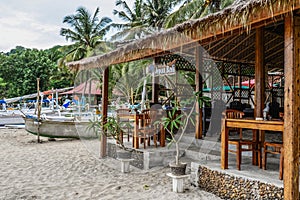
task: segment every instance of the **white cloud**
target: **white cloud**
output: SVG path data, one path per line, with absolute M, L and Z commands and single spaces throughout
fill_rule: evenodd
M 72 0 L 68 1 L 56 0 L 15 0 L 3 1 L 0 1 L 1 12 L 0 19 L 0 52 L 2 51 L 6 52 L 18 46 L 23 46 L 29 48 L 35 48 L 42 49 L 49 48 L 55 45 L 62 44 L 66 44 L 65 38 L 59 35 L 60 29 L 63 27 L 67 27 L 67 25 L 62 23 L 64 17 L 71 14 L 74 14 L 76 10 L 79 6 L 85 6 L 92 14 L 98 6 L 100 9 L 100 17 L 111 17 L 114 21 L 119 20 L 113 16 L 112 12 L 115 7 L 115 1 L 101 0 Z M 133 0 L 127 1 L 129 5 L 132 5 Z

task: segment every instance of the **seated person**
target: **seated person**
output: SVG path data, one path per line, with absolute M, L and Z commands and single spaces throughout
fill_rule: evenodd
M 240 101 L 232 101 L 230 104 L 230 109 L 233 109 L 243 111 L 242 104 Z
M 276 119 L 280 118 L 279 116 L 280 106 L 278 102 L 274 99 L 273 98 L 272 102 L 269 103 L 269 114 L 272 118 L 276 118 Z

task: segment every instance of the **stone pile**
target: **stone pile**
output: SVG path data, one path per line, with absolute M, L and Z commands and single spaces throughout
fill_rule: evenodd
M 241 177 L 237 177 L 219 172 L 218 171 L 214 171 L 202 166 L 199 166 L 199 177 L 198 184 L 200 188 L 206 191 L 214 194 L 218 196 L 223 199 L 239 199 L 237 200 L 246 199 L 244 200 L 255 199 L 280 200 L 284 198 L 283 193 L 283 189 L 270 184 L 263 183 L 258 181 L 248 180 Z

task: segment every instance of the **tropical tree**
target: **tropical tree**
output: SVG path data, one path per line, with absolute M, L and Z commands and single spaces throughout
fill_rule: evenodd
M 122 10 L 114 10 L 113 14 L 119 17 L 124 23 L 114 23 L 112 26 L 117 28 L 122 31 L 112 36 L 112 40 L 121 39 L 125 40 L 134 39 L 140 38 L 146 35 L 152 34 L 156 31 L 160 31 L 164 22 L 166 18 L 171 12 L 174 7 L 184 0 L 145 0 L 147 1 L 139 0 L 135 0 L 133 8 L 130 8 L 127 3 L 123 0 L 116 0 L 116 6 L 122 7 Z
M 174 12 L 167 17 L 164 24 L 164 28 L 169 28 L 175 26 L 175 25 L 183 22 L 190 19 L 195 19 L 200 18 L 211 13 L 213 13 L 221 10 L 230 5 L 235 1 L 233 0 L 186 0 L 179 9 Z
M 128 103 L 130 99 L 132 94 L 132 90 L 137 96 L 137 92 L 141 89 L 142 84 L 143 86 L 143 80 L 148 77 L 146 77 L 144 71 L 145 67 L 149 64 L 150 60 L 140 60 L 142 61 L 137 61 L 123 64 L 113 65 L 111 69 L 110 87 L 112 88 L 113 92 L 118 93 L 125 97 Z
M 0 99 L 4 98 L 6 95 L 6 84 L 8 84 L 4 82 L 3 78 L 0 77 L 0 92 L 1 96 L 0 94 Z
M 165 21 L 176 5 L 183 1 L 181 0 L 146 0 L 145 4 L 144 4 L 146 15 L 146 21 L 149 26 L 153 28 L 156 28 L 159 32 L 163 27 L 163 23 L 164 25 Z
M 48 80 L 51 74 L 55 73 L 56 63 L 49 59 L 48 54 L 44 50 L 30 49 L 26 49 L 23 47 L 16 47 L 16 49 L 11 50 L 3 59 L 1 63 L 0 72 L 0 76 L 3 80 L 2 82 L 6 83 L 4 87 L 6 91 L 5 93 L 6 97 L 14 97 L 23 95 L 28 94 L 35 93 L 37 88 L 36 82 L 36 78 L 40 78 L 40 87 L 41 91 L 46 90 L 52 87 L 51 82 Z
M 122 10 L 118 10 L 114 9 L 113 14 L 120 18 L 123 22 L 124 23 L 113 23 L 112 26 L 120 30 L 122 30 L 110 38 L 113 40 L 121 39 L 125 40 L 129 40 L 143 37 L 143 36 L 148 34 L 152 32 L 148 29 L 148 27 L 145 23 L 145 18 L 143 8 L 143 0 L 135 0 L 133 7 L 134 8 L 129 7 L 126 1 L 121 0 L 117 0 L 115 5 L 122 8 Z
M 87 9 L 83 7 L 79 7 L 76 11 L 76 14 L 69 15 L 64 18 L 63 23 L 66 23 L 72 27 L 70 28 L 61 28 L 60 35 L 64 36 L 68 40 L 74 43 L 62 49 L 67 52 L 63 59 L 65 62 L 77 60 L 96 54 L 95 49 L 100 46 L 106 51 L 106 46 L 104 40 L 104 36 L 109 30 L 109 26 L 112 20 L 107 17 L 103 17 L 99 20 L 98 16 L 100 11 L 98 7 L 92 16 Z
M 49 90 L 53 88 L 59 88 L 68 87 L 73 85 L 73 76 L 69 70 L 70 69 L 62 69 L 57 66 L 57 60 L 60 58 L 61 54 L 58 50 L 59 46 L 50 49 L 44 50 L 30 49 L 18 46 L 7 53 L 0 53 L 0 99 L 4 97 L 9 98 L 29 94 L 36 93 L 37 88 L 36 81 L 37 78 L 40 78 L 40 90 L 42 91 Z
M 53 72 L 49 78 L 50 85 L 54 88 L 62 88 L 67 87 L 71 85 L 73 85 L 74 78 L 76 74 L 76 72 L 72 72 L 67 66 L 58 64 L 54 69 Z M 64 54 L 61 50 L 62 48 L 63 47 L 58 45 L 44 51 L 48 54 L 49 59 L 55 63 L 58 63 L 64 55 Z

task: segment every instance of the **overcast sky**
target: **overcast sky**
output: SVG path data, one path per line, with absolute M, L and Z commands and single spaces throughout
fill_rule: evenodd
M 75 14 L 77 8 L 83 6 L 88 9 L 90 13 L 94 13 L 96 8 L 100 7 L 100 13 L 99 17 L 109 17 L 114 21 L 120 20 L 112 14 L 113 9 L 121 10 L 115 6 L 115 0 L 0 0 L 0 6 L 1 10 L 0 15 L 0 52 L 7 52 L 16 47 L 17 46 L 22 46 L 28 48 L 32 48 L 45 49 L 50 48 L 56 45 L 62 45 L 67 44 L 65 38 L 59 34 L 62 27 L 70 28 L 67 25 L 62 23 L 64 17 L 71 14 Z M 132 6 L 134 0 L 127 0 L 128 4 Z

